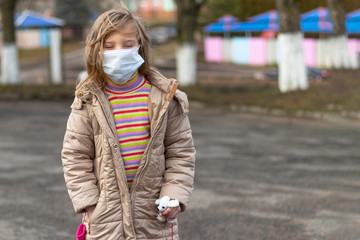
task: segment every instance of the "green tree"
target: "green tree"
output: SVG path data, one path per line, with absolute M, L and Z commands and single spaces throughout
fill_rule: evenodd
M 225 15 L 225 14 L 229 14 L 234 16 L 240 19 L 244 19 L 244 12 L 243 1 L 235 0 L 222 1 L 218 0 L 209 0 L 205 6 L 204 6 L 202 11 L 201 11 L 199 19 L 201 23 L 207 24 Z
M 91 16 L 91 8 L 97 5 L 94 5 L 92 0 L 79 0 L 75 1 L 71 0 L 56 0 L 55 5 L 55 16 L 62 19 L 66 21 L 66 25 L 72 32 L 72 40 L 84 40 L 84 26 L 89 25 L 90 20 Z
M 226 14 L 230 14 L 238 18 L 242 21 L 246 21 L 247 18 L 276 8 L 276 1 L 274 0 L 212 0 L 208 0 L 206 4 L 203 8 L 200 15 L 200 23 L 207 24 L 212 22 Z M 299 9 L 301 13 L 320 7 L 327 7 L 327 0 L 300 0 L 293 3 Z M 342 0 L 343 6 L 347 13 L 360 8 L 360 0 Z
M 250 17 L 276 8 L 274 0 L 229 0 L 225 1 L 221 0 L 209 0 L 201 12 L 200 19 L 202 23 L 206 24 L 212 22 L 216 19 L 228 14 L 232 15 L 236 17 L 242 21 L 246 21 Z
M 303 13 L 314 9 L 320 7 L 325 7 L 326 5 L 326 0 L 311 0 L 313 1 L 306 0 L 302 0 L 298 2 L 298 6 L 297 6 L 301 13 Z
M 91 16 L 91 5 L 92 7 L 91 1 L 85 0 L 76 0 L 78 1 L 70 0 L 56 0 L 55 9 L 55 16 L 65 20 L 67 25 L 74 26 L 83 26 L 88 24 Z
M 360 1 L 356 0 L 343 0 L 342 3 L 344 8 L 346 12 L 350 12 L 356 10 L 360 8 Z

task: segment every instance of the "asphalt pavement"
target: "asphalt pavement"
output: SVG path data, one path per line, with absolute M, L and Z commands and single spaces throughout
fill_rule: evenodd
M 190 116 L 197 153 L 195 188 L 188 210 L 179 216 L 180 228 L 180 236 L 182 240 L 360 240 L 360 150 L 360 124 L 337 124 L 310 120 L 279 118 L 228 112 L 213 108 L 208 108 L 196 103 L 192 103 Z M 69 113 L 71 101 L 0 101 L 0 240 L 54 240 L 73 239 L 76 230 L 82 218 L 74 212 L 64 184 L 60 155 L 67 117 Z

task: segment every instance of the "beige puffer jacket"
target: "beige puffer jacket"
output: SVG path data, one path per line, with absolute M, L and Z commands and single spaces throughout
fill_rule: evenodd
M 178 85 L 174 79 L 167 79 L 156 70 L 152 69 L 146 77 L 152 85 L 148 101 L 151 131 L 151 137 L 137 172 L 130 193 L 127 186 L 125 173 L 111 108 L 104 91 L 100 89 L 95 91 L 84 89 L 77 92 L 68 121 L 63 145 L 62 160 L 66 185 L 76 213 L 83 213 L 88 206 L 96 205 L 91 219 L 85 216 L 87 228 L 86 240 L 155 239 L 171 239 L 171 224 L 159 222 L 156 218 L 158 214 L 154 200 L 166 195 L 180 201 L 181 208 L 184 212 L 193 188 L 193 184 L 195 161 L 195 151 L 188 116 L 188 102 L 185 94 L 176 89 Z M 173 227 L 174 239 L 178 239 L 177 221 Z

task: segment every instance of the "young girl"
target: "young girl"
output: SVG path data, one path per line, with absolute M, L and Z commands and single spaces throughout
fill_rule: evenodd
M 142 22 L 126 9 L 120 8 L 105 12 L 96 20 L 86 41 L 85 59 L 88 77 L 79 84 L 68 122 L 63 145 L 62 158 L 65 180 L 76 213 L 84 213 L 87 230 L 86 239 L 109 240 L 132 239 L 178 239 L 177 221 L 173 224 L 167 222 L 175 219 L 186 208 L 193 186 L 195 159 L 195 151 L 188 116 L 188 102 L 185 94 L 177 89 L 178 83 L 173 79 L 168 79 L 149 66 L 149 40 Z M 154 201 L 165 196 L 180 202 L 180 206 L 168 208 L 160 215 L 168 221 L 164 222 L 157 220 L 159 213 Z

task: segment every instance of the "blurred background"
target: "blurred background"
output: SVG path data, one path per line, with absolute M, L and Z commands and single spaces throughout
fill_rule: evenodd
M 312 240 L 348 240 L 359 239 L 360 209 L 360 132 L 359 128 L 360 110 L 360 0 L 91 0 L 0 0 L 1 20 L 0 43 L 1 52 L 0 89 L 0 240 L 25 239 L 72 239 L 81 219 L 73 210 L 65 187 L 60 157 L 63 136 L 76 85 L 84 75 L 84 41 L 95 19 L 106 10 L 125 4 L 134 14 L 143 18 L 149 23 L 148 30 L 153 49 L 151 63 L 167 77 L 177 79 L 190 100 L 190 116 L 197 153 L 195 188 L 188 210 L 179 217 L 181 239 Z
M 2 86 L 27 85 L 29 95 L 34 86 L 43 87 L 50 85 L 62 86 L 59 91 L 73 87 L 84 69 L 83 62 L 83 53 L 84 41 L 91 26 L 99 14 L 110 8 L 125 4 L 135 14 L 147 20 L 149 24 L 149 35 L 153 48 L 153 64 L 169 77 L 176 77 L 192 99 L 213 104 L 226 104 L 230 102 L 235 106 L 261 106 L 267 109 L 284 109 L 288 111 L 308 110 L 313 111 L 326 111 L 342 113 L 357 111 L 358 96 L 350 93 L 359 88 L 356 80 L 359 68 L 360 2 L 355 0 L 321 0 L 313 1 L 305 0 L 283 1 L 278 0 L 252 1 L 233 1 L 213 0 L 201 1 L 149 0 L 105 1 L 81 0 L 76 2 L 68 0 L 20 0 L 16 1 L 2 1 L 2 14 L 3 30 L 0 34 L 0 46 L 17 43 L 1 52 L 8 61 L 2 61 L 1 88 L 4 95 L 11 91 Z M 296 41 L 290 40 L 290 48 L 282 42 L 286 33 L 299 33 L 300 40 Z M 289 92 L 297 92 L 294 94 L 285 94 Z M 289 60 L 294 55 L 294 61 Z M 223 91 L 228 91 L 224 97 Z

